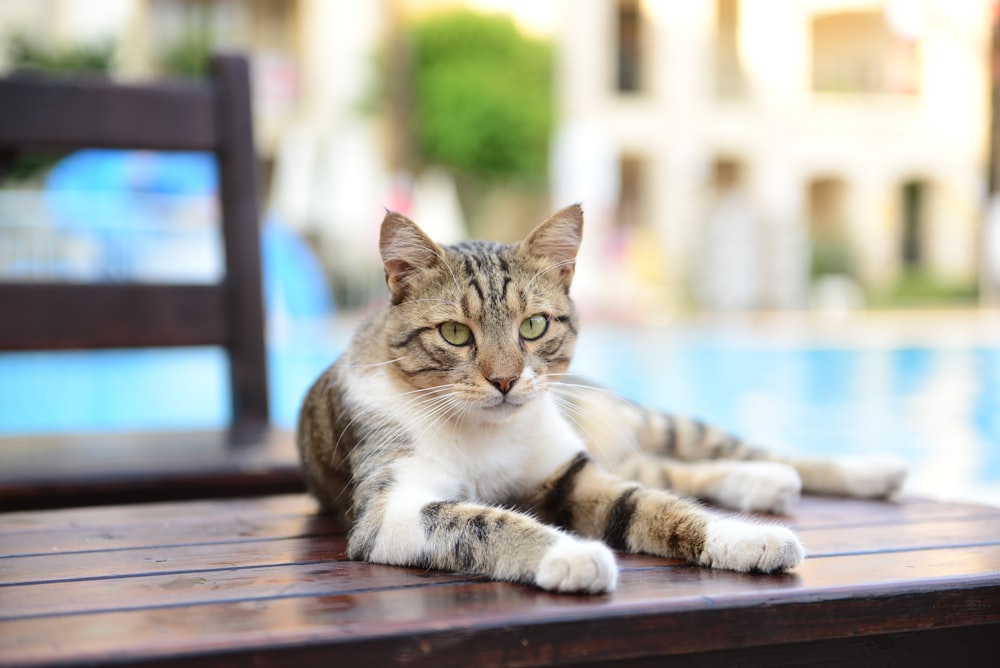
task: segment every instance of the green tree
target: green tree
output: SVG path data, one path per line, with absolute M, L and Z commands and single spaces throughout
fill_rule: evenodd
M 33 41 L 23 34 L 13 34 L 8 37 L 7 50 L 9 61 L 16 70 L 32 70 L 56 73 L 106 73 L 110 71 L 115 49 L 114 42 L 107 40 L 59 48 L 46 45 Z
M 430 16 L 414 23 L 409 29 L 413 105 L 412 130 L 417 157 L 420 162 L 445 166 L 460 175 L 488 181 L 498 181 L 511 179 L 539 182 L 545 179 L 549 139 L 552 126 L 552 52 L 549 43 L 527 37 L 506 16 L 455 11 Z

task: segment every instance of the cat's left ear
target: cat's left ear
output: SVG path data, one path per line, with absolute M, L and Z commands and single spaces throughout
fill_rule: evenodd
M 392 304 L 398 304 L 405 298 L 414 274 L 422 270 L 430 268 L 443 259 L 442 251 L 414 222 L 401 214 L 388 211 L 381 225 L 380 240 L 380 249 L 384 265 L 386 282 L 392 296 Z
M 522 243 L 518 251 L 519 255 L 537 258 L 551 264 L 552 271 L 557 271 L 566 289 L 569 289 L 575 270 L 575 261 L 582 238 L 583 212 L 581 204 L 574 204 L 556 212 L 532 230 Z

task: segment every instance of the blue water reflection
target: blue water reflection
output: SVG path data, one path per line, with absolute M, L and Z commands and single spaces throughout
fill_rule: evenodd
M 585 332 L 578 347 L 575 369 L 634 399 L 667 410 L 706 419 L 757 441 L 801 453 L 891 452 L 906 458 L 912 465 L 911 488 L 924 493 L 1000 502 L 1000 347 L 809 347 L 743 340 L 736 336 L 598 327 Z M 219 349 L 26 353 L 0 354 L 0 433 L 18 433 L 169 428 L 213 428 L 225 426 L 229 410 L 226 359 Z M 300 399 L 316 376 L 341 352 L 345 335 L 319 327 L 284 337 L 269 350 L 272 417 L 278 425 L 293 427 Z
M 627 332 L 605 329 L 583 335 L 575 369 L 586 375 L 606 379 L 613 388 L 634 399 L 668 410 L 709 420 L 754 440 L 791 452 L 817 454 L 885 452 L 904 457 L 911 465 L 910 489 L 917 492 L 1000 503 L 1000 348 L 943 346 L 869 347 L 816 347 L 772 343 L 701 333 Z

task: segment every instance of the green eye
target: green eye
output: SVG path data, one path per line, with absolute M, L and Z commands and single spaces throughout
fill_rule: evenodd
M 522 338 L 526 340 L 534 340 L 539 338 L 546 332 L 549 321 L 547 316 L 540 314 L 536 314 L 522 321 L 519 327 L 519 332 Z
M 449 343 L 456 346 L 463 346 L 469 344 L 472 340 L 472 333 L 469 327 L 461 323 L 454 321 L 450 321 L 442 324 L 439 328 L 442 337 Z

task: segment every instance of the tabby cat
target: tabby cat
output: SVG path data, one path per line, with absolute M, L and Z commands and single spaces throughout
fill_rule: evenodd
M 737 510 L 783 513 L 797 500 L 800 491 L 879 497 L 896 491 L 904 474 L 897 463 L 878 459 L 832 460 L 781 459 L 700 422 L 651 412 L 566 375 L 578 330 L 578 317 L 569 294 L 583 223 L 582 208 L 572 205 L 550 216 L 519 243 L 468 242 L 440 247 L 404 216 L 389 212 L 382 223 L 380 245 L 391 303 L 358 329 L 345 354 L 314 383 L 302 405 L 297 436 L 305 480 L 323 509 L 349 522 L 348 552 L 351 559 L 469 573 L 566 592 L 606 592 L 615 589 L 617 574 L 612 548 L 682 558 L 699 565 L 748 572 L 781 572 L 799 565 L 805 551 L 792 531 L 776 525 L 720 517 L 687 498 L 697 497 Z

